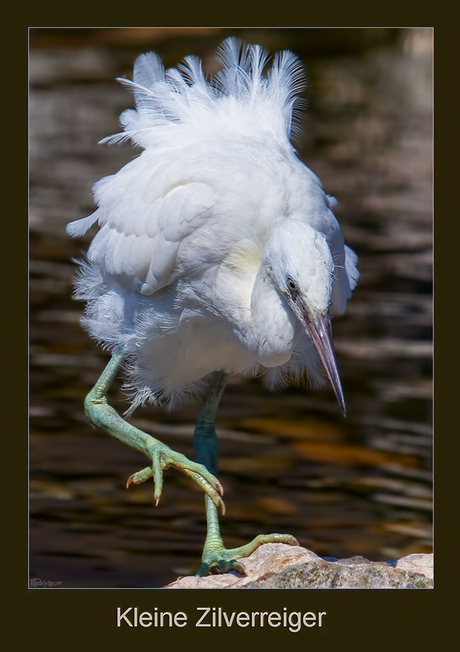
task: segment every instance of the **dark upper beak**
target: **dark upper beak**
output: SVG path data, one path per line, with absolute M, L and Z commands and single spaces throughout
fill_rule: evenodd
M 302 310 L 305 322 L 311 337 L 318 351 L 321 360 L 326 371 L 344 416 L 346 415 L 346 408 L 340 378 L 338 372 L 333 348 L 332 331 L 331 321 L 328 315 L 317 314 L 313 316 L 307 309 Z

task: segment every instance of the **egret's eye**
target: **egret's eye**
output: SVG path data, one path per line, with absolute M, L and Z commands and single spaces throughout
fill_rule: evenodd
M 298 290 L 297 286 L 295 282 L 292 278 L 288 276 L 286 280 L 288 289 L 291 291 L 296 291 Z

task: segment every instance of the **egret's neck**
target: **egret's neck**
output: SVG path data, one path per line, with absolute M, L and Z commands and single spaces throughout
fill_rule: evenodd
M 279 366 L 286 363 L 290 358 L 293 350 L 296 327 L 296 318 L 284 299 L 277 290 L 267 271 L 263 261 L 256 276 L 251 297 L 252 329 L 251 336 L 252 342 L 250 343 L 256 357 L 263 366 L 270 367 Z

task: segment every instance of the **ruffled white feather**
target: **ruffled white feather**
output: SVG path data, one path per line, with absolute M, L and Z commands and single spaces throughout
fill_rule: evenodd
M 282 217 L 306 221 L 325 236 L 336 264 L 332 303 L 336 314 L 343 312 L 359 277 L 356 256 L 345 244 L 332 210 L 336 199 L 326 196 L 317 177 L 299 161 L 289 140 L 295 130 L 295 106 L 305 81 L 300 60 L 290 52 L 278 53 L 269 67 L 268 54 L 258 45 L 244 45 L 232 37 L 223 42 L 218 52 L 223 67 L 212 79 L 206 79 L 198 57 L 188 57 L 176 68 L 165 70 L 160 58 L 151 51 L 135 61 L 133 80 L 119 80 L 133 91 L 136 105 L 120 116 L 124 131 L 101 141 L 112 144 L 128 138 L 145 149 L 142 154 L 115 174 L 100 180 L 93 189 L 97 209 L 92 215 L 68 224 L 67 231 L 71 236 L 81 236 L 96 223 L 99 227 L 77 276 L 75 296 L 87 302 L 83 324 L 93 338 L 111 350 L 123 342 L 129 355 L 126 387 L 132 402 L 130 412 L 146 401 L 174 404 L 186 395 L 202 392 L 210 373 L 217 368 L 245 376 L 261 375 L 264 383 L 273 388 L 307 376 L 312 384 L 322 382 L 317 353 L 307 333 L 300 335 L 287 364 L 265 368 L 244 348 L 238 328 L 239 320 L 248 320 L 251 293 L 266 239 L 274 223 Z
M 288 51 L 276 55 L 270 69 L 264 74 L 269 54 L 258 45 L 244 45 L 238 39 L 231 37 L 224 41 L 217 54 L 224 65 L 214 78 L 206 80 L 202 68 L 201 62 L 197 57 L 189 56 L 175 69 L 165 70 L 159 57 L 153 52 L 141 55 L 135 62 L 133 80 L 123 79 L 118 80 L 134 92 L 136 108 L 125 111 L 120 119 L 125 132 L 104 138 L 103 143 L 116 143 L 129 138 L 139 146 L 148 147 L 159 145 L 167 139 L 178 138 L 185 133 L 187 140 L 195 133 L 199 138 L 203 131 L 209 132 L 225 130 L 244 133 L 248 131 L 268 130 L 280 138 L 290 138 L 293 130 L 293 107 L 305 84 L 304 72 L 300 61 L 294 54 Z

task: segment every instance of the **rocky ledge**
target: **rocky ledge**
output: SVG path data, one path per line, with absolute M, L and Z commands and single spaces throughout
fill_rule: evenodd
M 197 588 L 230 588 L 261 589 L 336 588 L 417 589 L 433 587 L 433 554 L 412 554 L 402 558 L 383 562 L 373 562 L 361 557 L 354 557 L 346 559 L 322 558 L 306 548 L 276 543 L 261 545 L 250 557 L 242 560 L 246 572 L 246 576 L 234 571 L 229 573 L 198 578 L 193 576 L 181 577 L 165 587 L 170 589 Z

